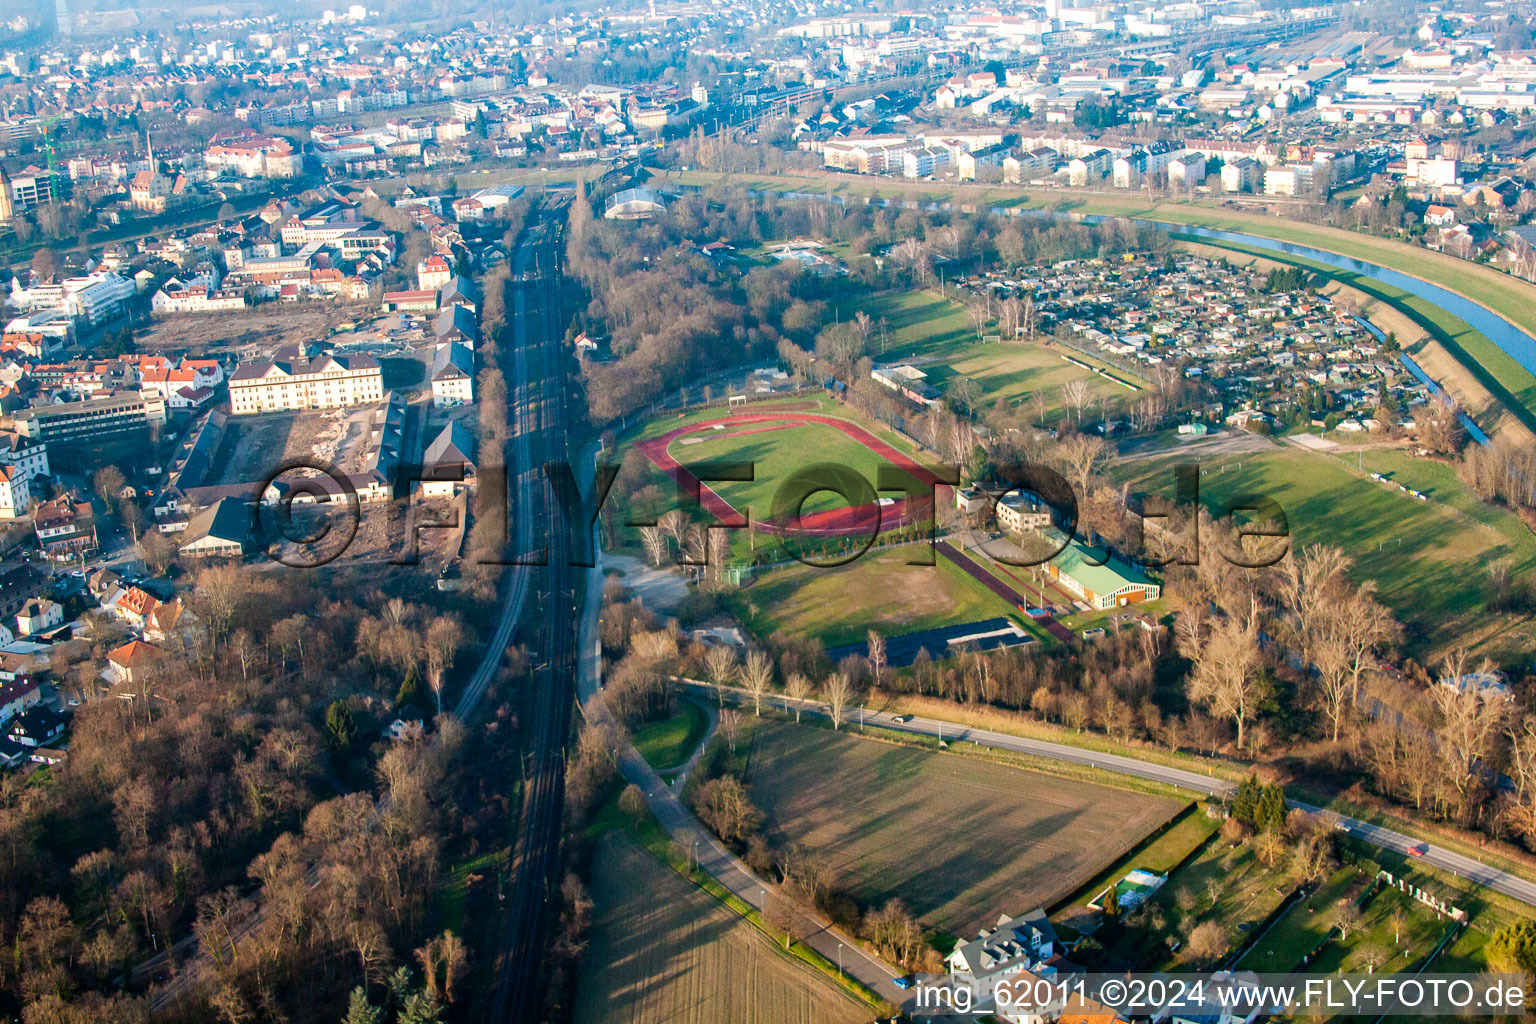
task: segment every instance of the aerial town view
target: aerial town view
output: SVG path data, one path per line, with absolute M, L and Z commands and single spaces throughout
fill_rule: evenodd
M 485 2 L 0 0 L 0 1019 L 25 1024 L 836 1024 L 973 1020 L 1001 1024 L 1243 1024 L 1281 1020 L 1521 1019 L 1536 988 L 1536 3 L 1531 0 L 1154 0 Z

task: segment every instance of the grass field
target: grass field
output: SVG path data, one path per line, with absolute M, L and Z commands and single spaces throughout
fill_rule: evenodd
M 690 434 L 673 440 L 667 451 L 685 467 L 708 461 L 747 462 L 754 466 L 754 480 L 713 482 L 708 485 L 743 515 L 750 509 L 754 520 L 766 520 L 775 514 L 774 495 L 799 472 L 828 463 L 856 472 L 873 489 L 877 482 L 878 468 L 888 461 L 834 427 L 817 423 L 786 425 L 760 423 Z M 848 503 L 836 493 L 822 490 L 808 497 L 801 509 L 804 515 L 845 507 Z
M 736 612 L 753 632 L 764 638 L 783 628 L 796 635 L 814 638 L 829 646 L 860 641 L 871 627 L 891 636 L 940 626 L 1014 614 L 1018 611 L 942 558 L 935 566 L 906 565 L 918 550 L 911 546 L 867 553 L 848 565 L 832 569 L 798 565 L 772 570 L 729 597 Z
M 1015 914 L 1055 902 L 1106 867 L 1176 812 L 1180 802 L 1030 772 L 953 755 L 783 724 L 766 724 L 755 735 L 748 781 L 755 800 L 768 813 L 770 826 L 824 858 L 840 885 L 867 907 L 900 896 L 926 924 L 951 935 L 970 935 L 1004 913 Z
M 1207 465 L 1201 480 L 1201 499 L 1219 519 L 1234 496 L 1254 492 L 1272 496 L 1285 510 L 1295 546 L 1325 543 L 1340 545 L 1355 561 L 1357 575 L 1376 580 L 1383 598 L 1409 630 L 1408 648 L 1417 655 L 1435 654 L 1453 642 L 1493 656 L 1514 655 L 1536 643 L 1536 623 L 1527 616 L 1488 616 L 1483 610 L 1490 588 L 1482 567 L 1503 556 L 1514 559 L 1516 574 L 1536 570 L 1536 538 L 1515 515 L 1480 504 L 1448 468 L 1418 461 L 1408 467 L 1406 457 L 1372 452 L 1360 456 L 1366 471 L 1389 471 L 1432 488 L 1431 501 L 1420 501 L 1390 486 L 1368 480 L 1350 460 L 1288 448 L 1233 457 L 1225 466 Z M 1169 494 L 1171 475 L 1164 466 L 1150 472 L 1144 463 L 1117 466 L 1117 473 L 1155 493 Z
M 968 377 L 978 384 L 988 406 L 1000 397 L 1015 405 L 1042 390 L 1047 393 L 1047 422 L 1057 422 L 1067 411 L 1061 388 L 1072 379 L 1088 380 L 1090 399 L 1123 397 L 1133 393 L 1062 358 L 1064 354 L 1080 358 L 1076 352 L 1034 344 L 980 343 L 961 306 L 930 289 L 863 297 L 841 304 L 839 314 L 848 319 L 863 310 L 874 320 L 873 339 L 878 350 L 883 337 L 885 350 L 874 357 L 880 363 L 915 360 L 933 386 L 944 392 L 957 378 Z
M 634 731 L 633 740 L 634 747 L 654 770 L 664 771 L 680 767 L 698 745 L 707 725 L 707 713 L 693 701 L 681 701 L 677 714 L 667 719 L 646 723 Z
M 686 881 L 627 838 L 608 836 L 599 841 L 592 876 L 594 918 L 572 1019 L 587 1024 L 709 1024 L 760 1021 L 787 1024 L 855 1024 L 869 1019 L 870 1011 L 806 965 L 784 954 L 771 939 Z

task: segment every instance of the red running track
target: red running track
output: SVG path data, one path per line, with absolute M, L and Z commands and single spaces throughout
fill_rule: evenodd
M 716 423 L 767 423 L 773 426 L 712 436 L 736 436 L 809 423 L 823 424 L 838 430 L 931 488 L 942 482 L 933 473 L 859 425 L 831 416 L 780 411 L 741 414 L 680 427 L 635 445 L 651 462 L 682 486 L 698 487 L 701 504 L 722 522 L 745 524 L 745 518 L 716 492 L 698 480 L 667 451 L 672 441 L 681 436 L 698 432 Z M 893 529 L 932 518 L 927 500 L 909 511 L 905 498 L 883 507 L 864 505 L 804 515 L 796 528 L 769 522 L 759 522 L 757 527 L 767 533 L 827 537 L 868 536 L 878 529 Z
M 949 559 L 960 568 L 994 593 L 1023 611 L 1029 607 L 1028 598 L 1014 590 L 988 572 L 969 556 L 960 551 L 946 541 L 940 541 L 936 546 L 940 554 Z M 1032 619 L 1058 640 L 1069 642 L 1074 639 L 1073 633 L 1051 616 Z

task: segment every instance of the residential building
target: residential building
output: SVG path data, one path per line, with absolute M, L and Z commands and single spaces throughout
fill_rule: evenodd
M 0 464 L 0 520 L 14 519 L 25 514 L 30 510 L 32 503 L 31 489 L 26 479 L 19 470 Z
M 474 457 L 475 451 L 474 439 L 466 428 L 457 420 L 451 420 L 426 449 L 422 462 L 423 469 L 420 487 L 423 496 L 429 498 L 450 498 L 472 481 L 475 469 Z
M 40 684 L 30 676 L 22 675 L 0 683 L 0 723 L 8 723 L 18 715 L 40 703 L 41 699 Z
M 438 346 L 434 355 L 431 380 L 434 407 L 441 408 L 463 405 L 473 401 L 474 360 L 472 351 L 457 342 L 450 342 Z
M 211 168 L 231 171 L 240 177 L 259 178 L 291 178 L 299 175 L 303 161 L 286 139 L 261 135 L 255 131 L 245 130 L 216 135 L 204 155 L 205 164 Z
M 0 563 L 0 619 L 10 619 L 24 608 L 27 601 L 43 593 L 48 583 L 47 577 L 29 563 L 19 561 L 8 563 Z
M 142 682 L 146 674 L 152 671 L 155 664 L 160 660 L 161 651 L 151 643 L 134 639 L 109 652 L 107 656 L 109 665 L 106 675 L 109 682 L 116 685 L 132 684 L 137 681 Z
M 979 1009 L 994 1007 L 998 983 L 1038 969 L 1057 955 L 1058 938 L 1043 909 L 1037 909 L 1016 917 L 1000 916 L 994 928 L 982 930 L 975 939 L 958 941 L 944 961 L 953 984 L 970 989 L 972 1006 Z
M 43 633 L 63 624 L 63 609 L 61 605 L 45 598 L 37 597 L 28 600 L 16 617 L 19 636 L 28 636 Z
M 45 556 L 51 560 L 66 561 L 89 554 L 97 549 L 97 537 L 93 513 L 89 503 L 76 503 L 65 497 L 42 503 L 37 506 L 34 516 L 34 531 Z M 0 615 L 6 614 L 0 608 Z
M 440 254 L 433 254 L 418 263 L 417 268 L 418 289 L 425 291 L 434 291 L 446 284 L 454 275 L 453 265 Z
M 1252 192 L 1262 180 L 1264 167 L 1257 161 L 1249 157 L 1243 157 L 1223 165 L 1220 174 L 1223 190 L 1227 192 Z
M 382 401 L 384 394 L 381 367 L 377 360 L 367 355 L 321 355 L 310 362 L 298 356 L 241 364 L 229 379 L 231 411 L 238 415 L 302 409 L 337 408 Z
M 23 436 L 13 431 L 0 431 L 0 465 L 10 468 L 23 482 L 28 484 L 37 479 L 46 479 L 50 473 L 46 444 Z
M 1027 530 L 1036 531 L 1045 529 L 1051 525 L 1051 510 L 1032 493 L 1019 491 L 1009 491 L 997 500 L 995 513 L 998 524 L 1009 532 L 1021 533 Z
M 472 351 L 478 343 L 478 326 L 474 310 L 461 305 L 453 305 L 441 309 L 434 322 L 434 341 L 439 346 L 450 343 L 457 343 Z

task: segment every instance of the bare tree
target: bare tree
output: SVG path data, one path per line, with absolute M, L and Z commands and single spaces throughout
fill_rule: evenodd
M 794 709 L 797 724 L 799 723 L 802 706 L 801 702 L 807 699 L 813 692 L 813 686 L 810 679 L 802 673 L 795 672 L 790 674 L 786 680 L 786 695 L 790 700 L 795 702 Z
M 1198 652 L 1188 691 L 1191 699 L 1205 704 L 1214 715 L 1231 719 L 1236 726 L 1238 749 L 1243 748 L 1245 724 L 1255 716 L 1257 706 L 1267 693 L 1267 685 L 1259 676 L 1260 657 L 1256 626 L 1244 625 L 1233 619 L 1215 629 Z
M 1500 733 L 1508 711 L 1508 703 L 1498 693 L 1485 693 L 1476 676 L 1493 671 L 1491 664 L 1484 660 L 1475 674 L 1468 671 L 1466 650 L 1456 650 L 1445 660 L 1439 680 L 1430 690 L 1431 698 L 1441 715 L 1442 723 L 1438 731 L 1444 772 L 1464 807 L 1470 784 L 1483 769 L 1491 751 L 1494 737 Z
M 1082 418 L 1082 410 L 1087 400 L 1089 392 L 1088 382 L 1082 378 L 1074 378 L 1066 383 L 1063 387 L 1063 394 L 1069 404 L 1074 407 L 1077 421 L 1080 425 Z
M 1349 673 L 1349 652 L 1346 638 L 1331 632 L 1310 642 L 1308 646 L 1308 655 L 1318 674 L 1318 682 L 1324 713 L 1331 725 L 1331 739 L 1338 742 L 1341 724 L 1351 703 L 1351 693 Z
M 642 542 L 648 558 L 654 567 L 659 567 L 667 555 L 667 535 L 659 525 L 642 527 L 640 531 Z
M 1332 923 L 1334 927 L 1338 929 L 1341 939 L 1347 942 L 1350 934 L 1361 926 L 1363 922 L 1363 915 L 1354 900 L 1348 900 L 1340 905 L 1334 913 Z
M 987 323 L 990 319 L 990 313 L 986 306 L 979 301 L 974 300 L 967 304 L 967 314 L 976 333 L 978 339 L 983 337 Z
M 116 466 L 109 465 L 97 470 L 93 478 L 93 488 L 109 513 L 113 511 L 126 482 L 124 475 Z
M 1033 292 L 1027 292 L 1024 297 L 1020 314 L 1019 325 L 1024 332 L 1027 341 L 1035 342 L 1039 315 L 1035 302 Z
M 1085 500 L 1090 493 L 1089 488 L 1095 474 L 1103 467 L 1108 455 L 1108 445 L 1102 437 L 1078 434 L 1070 437 L 1056 448 L 1062 460 L 1072 473 L 1080 494 Z
M 846 709 L 853 696 L 854 690 L 850 677 L 846 673 L 836 672 L 828 677 L 824 686 L 824 690 L 831 714 L 831 719 L 835 730 L 840 729 Z
M 763 651 L 753 650 L 748 655 L 741 671 L 742 678 L 754 701 L 755 714 L 760 717 L 763 697 L 768 693 L 772 681 L 773 667 L 771 658 Z
M 428 626 L 424 644 L 427 681 L 433 692 L 438 714 L 442 712 L 446 670 L 452 663 L 465 637 L 464 628 L 455 615 L 441 615 L 434 618 Z
M 1020 332 L 1023 312 L 1022 304 L 1018 298 L 1009 296 L 1000 303 L 998 309 L 999 330 L 1001 335 L 1007 340 L 1011 342 L 1016 340 Z
M 737 674 L 736 653 L 730 646 L 718 645 L 708 649 L 704 659 L 705 668 L 710 682 L 716 686 L 718 700 L 723 703 L 723 695 L 721 688 L 732 683 Z
M 886 664 L 887 656 L 886 639 L 876 630 L 870 629 L 868 633 L 868 661 L 877 687 L 881 686 L 881 674 Z

